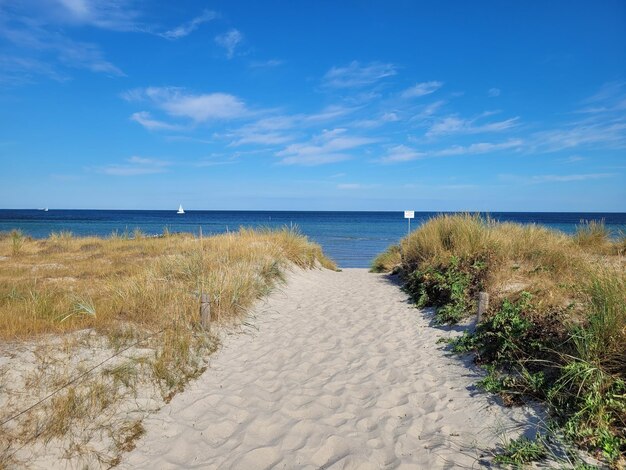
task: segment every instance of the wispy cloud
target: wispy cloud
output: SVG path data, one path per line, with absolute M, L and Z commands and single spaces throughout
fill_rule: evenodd
M 148 130 L 179 130 L 180 126 L 153 119 L 149 112 L 144 111 L 142 112 L 137 112 L 132 114 L 130 119 L 138 123 Z
M 580 174 L 553 174 L 533 175 L 501 174 L 497 177 L 502 181 L 528 185 L 550 183 L 565 183 L 591 181 L 612 178 L 616 177 L 621 175 L 615 173 L 584 173 Z
M 248 132 L 250 133 L 240 132 L 241 136 L 230 145 L 236 146 L 252 144 L 265 145 L 275 145 L 284 144 L 293 140 L 291 135 L 275 132 L 258 133 Z
M 617 176 L 617 174 L 611 173 L 595 173 L 591 174 L 581 174 L 559 175 L 537 175 L 530 178 L 530 183 L 539 183 L 562 182 L 584 181 L 602 179 L 609 178 Z
M 251 114 L 242 100 L 230 94 L 221 93 L 196 94 L 187 92 L 184 88 L 168 87 L 147 87 L 149 88 L 129 90 L 121 95 L 128 101 L 148 101 L 171 116 L 178 118 L 187 118 L 197 123 L 212 121 L 227 121 L 242 118 Z M 144 120 L 147 116 L 141 112 L 139 117 Z
M 433 152 L 433 156 L 451 156 L 460 155 L 483 154 L 504 150 L 521 148 L 524 142 L 520 139 L 511 139 L 504 142 L 496 143 L 484 142 L 471 144 L 466 146 L 456 145 Z
M 252 68 L 271 68 L 279 66 L 284 64 L 286 62 L 285 61 L 277 59 L 268 59 L 270 60 L 258 61 L 254 61 L 250 62 L 249 66 Z
M 234 57 L 236 49 L 243 40 L 243 36 L 241 32 L 236 29 L 232 29 L 227 32 L 222 34 L 215 37 L 215 41 L 217 44 L 225 49 L 227 58 L 231 59 Z
M 56 43 L 56 48 L 60 61 L 70 67 L 81 68 L 91 70 L 92 72 L 103 73 L 112 76 L 122 77 L 126 76 L 124 72 L 112 63 L 104 59 L 103 54 L 99 47 L 93 44 L 76 42 L 68 40 L 63 40 Z
M 596 93 L 582 101 L 583 107 L 577 111 L 580 113 L 588 113 L 593 114 L 619 112 L 626 110 L 626 82 L 616 81 L 605 83 Z
M 323 78 L 322 84 L 327 87 L 334 88 L 350 88 L 361 87 L 373 84 L 387 77 L 393 76 L 397 73 L 395 65 L 388 63 L 373 62 L 366 65 L 361 65 L 358 61 L 354 61 L 346 66 L 340 67 L 333 67 L 327 72 Z
M 424 152 L 419 152 L 407 146 L 403 145 L 398 145 L 390 148 L 385 156 L 378 160 L 382 163 L 397 163 L 410 161 L 422 158 L 428 155 Z
M 418 83 L 411 87 L 403 91 L 401 95 L 404 98 L 414 98 L 423 96 L 428 95 L 433 93 L 443 86 L 443 83 L 439 81 L 430 81 L 426 82 Z
M 511 139 L 504 142 L 496 143 L 484 142 L 471 144 L 466 146 L 458 145 L 454 145 L 446 148 L 424 151 L 419 151 L 405 145 L 399 145 L 392 147 L 387 150 L 387 154 L 378 160 L 381 163 L 399 163 L 426 158 L 486 154 L 504 150 L 513 150 L 520 149 L 523 144 L 522 139 Z
M 23 62 L 21 69 L 14 68 L 14 72 L 22 71 L 26 74 L 33 71 L 33 64 L 37 64 L 42 74 L 51 78 L 66 75 L 57 69 L 65 67 L 85 69 L 113 76 L 121 76 L 125 75 L 119 68 L 104 58 L 104 54 L 96 44 L 72 40 L 60 32 L 43 26 L 23 18 L 14 18 L 11 24 L 0 21 L 0 37 L 4 37 L 8 41 L 17 49 L 13 55 Z M 30 67 L 24 66 L 30 61 Z M 0 14 L 3 13 L 0 4 Z
M 366 119 L 354 122 L 352 126 L 359 128 L 376 128 L 384 125 L 390 123 L 396 122 L 401 120 L 397 112 L 385 112 L 376 118 L 372 119 Z
M 264 145 L 275 145 L 290 142 L 301 136 L 304 130 L 318 127 L 331 125 L 336 121 L 354 112 L 357 108 L 338 105 L 329 105 L 319 111 L 308 114 L 303 113 L 290 115 L 268 115 L 273 111 L 260 112 L 261 117 L 245 125 L 226 134 L 226 136 L 232 138 L 230 145 L 235 146 L 251 144 Z
M 41 76 L 60 82 L 64 82 L 70 79 L 67 75 L 48 64 L 39 60 L 29 58 L 10 56 L 0 56 L 0 84 L 9 85 L 19 85 L 35 81 L 36 77 Z
M 595 119 L 592 121 L 580 121 L 567 124 L 562 128 L 539 132 L 534 135 L 534 142 L 532 146 L 532 150 L 539 151 L 554 152 L 562 150 L 588 146 L 602 147 L 607 148 L 626 148 L 626 120 L 615 120 L 611 118 L 607 119 Z
M 460 118 L 456 116 L 449 116 L 435 122 L 426 133 L 427 137 L 434 136 L 456 134 L 474 134 L 496 132 L 507 130 L 517 125 L 519 118 L 516 117 L 501 121 L 491 122 L 481 124 L 477 122 L 479 118 L 467 119 Z
M 166 171 L 171 162 L 157 159 L 134 156 L 127 159 L 125 164 L 112 164 L 98 169 L 99 172 L 107 175 L 116 176 L 132 176 L 162 173 Z
M 487 93 L 489 97 L 496 97 L 500 96 L 501 92 L 502 91 L 498 88 L 490 88 Z
M 288 165 L 303 165 L 310 166 L 331 163 L 349 159 L 353 156 L 348 152 L 353 149 L 377 142 L 377 139 L 365 137 L 347 135 L 345 129 L 336 129 L 329 131 L 325 131 L 321 134 L 314 137 L 309 141 L 305 143 L 292 144 L 275 154 L 280 158 L 280 163 Z
M 190 34 L 203 24 L 211 21 L 218 16 L 216 12 L 209 10 L 204 10 L 202 14 L 185 23 L 178 26 L 159 35 L 167 39 L 175 40 L 189 35 Z
M 135 31 L 144 29 L 138 22 L 141 12 L 137 6 L 139 2 L 132 0 L 49 0 L 36 3 L 37 8 L 29 8 L 34 2 L 24 1 L 22 7 L 28 10 L 29 16 L 39 17 L 47 22 L 79 26 L 88 26 L 117 31 Z

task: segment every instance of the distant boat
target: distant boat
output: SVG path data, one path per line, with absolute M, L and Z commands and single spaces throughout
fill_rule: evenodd
M 183 204 L 179 205 L 179 210 L 178 208 L 177 214 L 184 214 L 185 212 L 182 205 Z
M 45 208 L 39 208 L 38 210 L 42 211 L 46 211 L 47 213 L 48 209 L 47 207 Z

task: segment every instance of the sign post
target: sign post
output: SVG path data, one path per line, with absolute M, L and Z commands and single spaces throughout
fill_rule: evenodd
M 411 219 L 415 218 L 414 217 L 414 211 L 410 210 L 406 210 L 405 212 L 404 210 L 404 219 L 405 217 L 408 221 L 408 234 L 410 234 L 411 228 Z

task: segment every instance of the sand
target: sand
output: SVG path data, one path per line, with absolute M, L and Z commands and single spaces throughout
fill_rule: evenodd
M 481 373 L 466 360 L 451 355 L 437 339 L 458 334 L 458 329 L 433 328 L 429 313 L 415 309 L 390 276 L 367 273 L 365 269 L 347 269 L 340 273 L 322 270 L 292 272 L 287 283 L 254 308 L 243 333 L 229 335 L 203 375 L 158 412 L 145 419 L 146 434 L 137 443 L 137 448 L 125 456 L 121 468 L 222 468 L 247 469 L 282 468 L 317 469 L 439 468 L 480 467 L 484 452 L 507 437 L 516 436 L 535 419 L 532 410 L 504 408 L 474 387 Z

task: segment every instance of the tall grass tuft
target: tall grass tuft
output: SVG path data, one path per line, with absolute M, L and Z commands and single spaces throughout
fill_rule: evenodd
M 576 244 L 588 250 L 595 250 L 602 253 L 610 243 L 610 234 L 603 221 L 598 222 L 594 220 L 590 221 L 585 221 L 579 225 L 573 238 Z
M 9 235 L 11 243 L 11 253 L 13 257 L 19 256 L 21 252 L 25 242 L 25 237 L 24 233 L 20 230 L 12 230 Z
M 371 272 L 379 273 L 388 272 L 393 272 L 401 267 L 402 258 L 401 260 L 402 253 L 400 245 L 391 245 L 387 250 L 376 257 L 372 263 L 371 268 Z

